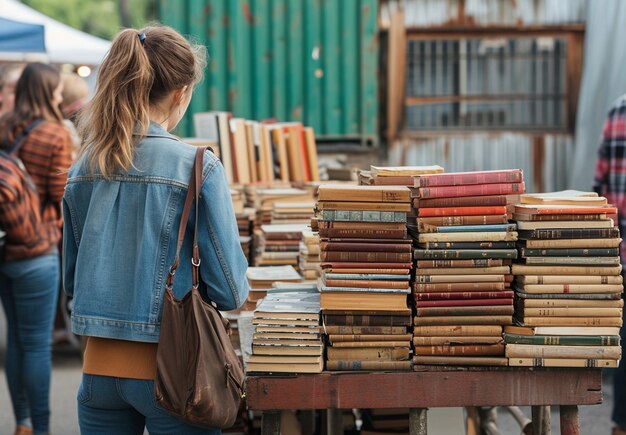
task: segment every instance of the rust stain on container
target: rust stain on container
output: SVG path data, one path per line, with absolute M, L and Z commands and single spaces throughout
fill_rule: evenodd
M 245 19 L 250 25 L 254 25 L 254 18 L 249 5 L 247 2 L 242 5 L 242 9 L 243 15 Z

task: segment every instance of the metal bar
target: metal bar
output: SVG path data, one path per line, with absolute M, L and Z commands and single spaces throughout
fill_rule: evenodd
M 322 1 L 322 53 L 324 78 L 322 84 L 323 100 L 322 98 L 324 134 L 339 134 L 341 127 L 342 110 L 340 92 L 341 74 L 340 76 L 341 58 L 340 28 L 341 24 L 340 17 L 340 6 L 339 2 L 328 0 Z
M 496 37 L 565 36 L 572 33 L 576 33 L 585 34 L 585 24 L 570 24 L 572 25 L 528 26 L 524 26 L 516 27 L 512 26 L 468 27 L 420 27 L 416 28 L 412 27 L 407 27 L 407 38 L 411 40 L 428 39 L 459 39 L 466 38 L 468 34 L 477 37 L 493 37 L 495 33 Z
M 530 101 L 539 100 L 540 97 L 536 95 L 522 94 L 501 94 L 497 95 L 487 94 L 482 95 L 461 95 L 439 96 L 409 97 L 405 99 L 405 105 L 437 104 L 455 102 L 478 102 L 485 101 L 489 102 L 498 101 L 506 101 L 515 100 Z M 544 97 L 558 99 L 565 98 L 565 95 L 559 94 L 545 94 Z
M 281 417 L 281 412 L 274 410 L 270 410 L 262 412 L 262 435 L 280 435 Z
M 315 130 L 316 135 L 324 133 L 322 122 L 322 102 L 321 97 L 323 77 L 323 72 L 321 64 L 321 51 L 322 47 L 321 36 L 321 0 L 311 0 L 304 3 L 304 49 L 305 62 L 304 65 L 304 100 L 305 106 L 304 121 L 306 125 L 312 126 Z
M 427 435 L 427 408 L 411 408 L 409 411 L 409 421 L 410 435 Z
M 561 435 L 580 435 L 580 430 L 578 408 L 576 405 L 561 405 L 560 408 L 560 421 Z
M 378 52 L 377 17 L 378 7 L 377 0 L 361 0 L 360 17 L 361 21 L 360 32 L 361 37 L 360 50 L 360 61 L 359 76 L 361 80 L 361 102 L 360 100 L 361 114 L 360 131 L 363 136 L 377 137 L 378 125 L 377 119 L 378 114 L 377 78 L 378 64 L 377 66 Z
M 352 134 L 357 134 L 359 130 L 358 102 L 359 98 L 359 82 L 354 78 L 359 76 L 360 72 L 358 66 L 358 34 L 359 24 L 358 22 L 359 0 L 342 0 L 340 3 L 341 10 L 340 11 L 342 21 L 340 33 L 341 53 L 341 100 L 342 118 L 341 128 L 345 133 Z M 403 59 L 407 54 L 402 53 Z M 398 76 L 392 79 L 397 80 Z
M 304 91 L 303 84 L 304 66 L 305 62 L 304 55 L 303 15 L 303 2 L 297 1 L 289 1 L 287 4 L 287 26 L 288 30 L 287 45 L 287 65 L 289 65 L 289 73 L 287 79 L 287 89 L 286 102 L 287 118 L 284 120 L 293 121 L 302 121 L 303 117 Z
M 286 67 L 286 62 L 287 58 L 286 53 L 287 48 L 286 41 L 286 0 L 271 0 L 271 7 L 271 56 L 272 60 L 271 65 L 271 75 L 272 79 L 271 88 L 272 115 L 279 120 L 287 120 L 286 93 L 285 84 L 287 80 Z
M 343 435 L 343 417 L 341 409 L 327 409 L 327 435 Z
M 533 435 L 550 435 L 551 431 L 550 407 L 548 406 L 538 405 L 540 406 L 532 406 Z

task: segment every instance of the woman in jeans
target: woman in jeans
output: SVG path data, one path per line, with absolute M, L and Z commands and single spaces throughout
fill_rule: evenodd
M 49 432 L 49 395 L 51 372 L 51 340 L 60 276 L 58 245 L 61 238 L 61 201 L 71 160 L 71 141 L 62 121 L 63 117 L 58 107 L 61 101 L 62 84 L 59 73 L 52 67 L 42 64 L 30 64 L 23 71 L 17 83 L 14 109 L 0 119 L 0 148 L 9 152 L 16 143 L 21 143 L 18 154 L 37 189 L 40 201 L 42 223 L 37 232 L 38 238 L 24 245 L 10 240 L 26 240 L 28 216 L 17 217 L 18 226 L 11 227 L 4 260 L 0 264 L 0 296 L 8 324 L 8 342 L 6 358 L 6 375 L 17 426 L 15 434 L 44 434 Z M 22 135 L 28 128 L 29 134 Z
M 72 330 L 88 338 L 84 358 L 82 382 L 77 395 L 79 422 L 82 434 L 142 434 L 145 426 L 150 434 L 214 434 L 220 432 L 190 426 L 170 415 L 157 405 L 154 398 L 154 381 L 156 374 L 156 357 L 166 276 L 176 252 L 177 233 L 195 155 L 195 147 L 183 143 L 169 133 L 177 124 L 186 111 L 195 85 L 201 78 L 205 63 L 202 48 L 193 45 L 169 27 L 157 26 L 138 30 L 126 29 L 117 35 L 99 71 L 97 91 L 90 104 L 79 118 L 79 132 L 84 141 L 77 162 L 70 171 L 64 197 L 64 283 L 66 292 L 73 297 Z M 204 160 L 198 223 L 202 287 L 221 310 L 231 310 L 243 304 L 249 290 L 245 275 L 247 264 L 239 243 L 238 230 L 223 166 L 213 154 L 207 151 Z M 175 297 L 182 298 L 191 286 L 191 242 L 185 238 L 174 288 Z M 188 223 L 188 233 L 193 231 L 195 216 Z

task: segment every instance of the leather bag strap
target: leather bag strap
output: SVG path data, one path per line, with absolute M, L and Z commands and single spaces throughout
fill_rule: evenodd
M 198 244 L 198 218 L 199 198 L 201 187 L 203 164 L 203 159 L 206 147 L 199 147 L 196 151 L 196 153 L 182 214 L 178 232 L 177 245 L 175 258 L 173 263 L 170 267 L 166 282 L 166 288 L 171 289 L 173 285 L 175 272 L 179 264 L 180 254 L 191 209 L 192 201 L 195 198 L 195 216 L 194 235 L 192 257 L 192 282 L 195 289 L 199 284 L 199 274 L 200 258 Z

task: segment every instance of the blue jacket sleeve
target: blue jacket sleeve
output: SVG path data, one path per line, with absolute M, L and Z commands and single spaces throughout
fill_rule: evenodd
M 69 297 L 73 297 L 74 287 L 74 277 L 76 260 L 78 249 L 73 228 L 71 215 L 69 206 L 65 197 L 64 197 L 62 202 L 63 206 L 63 244 L 62 267 L 63 285 L 65 292 Z
M 207 286 L 208 298 L 215 302 L 220 310 L 232 310 L 242 305 L 248 296 L 249 286 L 246 276 L 247 262 L 240 244 L 238 228 L 233 208 L 231 196 L 224 169 L 220 162 L 211 162 L 211 167 L 203 182 L 199 210 L 199 228 L 207 229 L 208 234 L 199 229 L 199 244 L 201 259 L 200 271 L 202 279 Z

